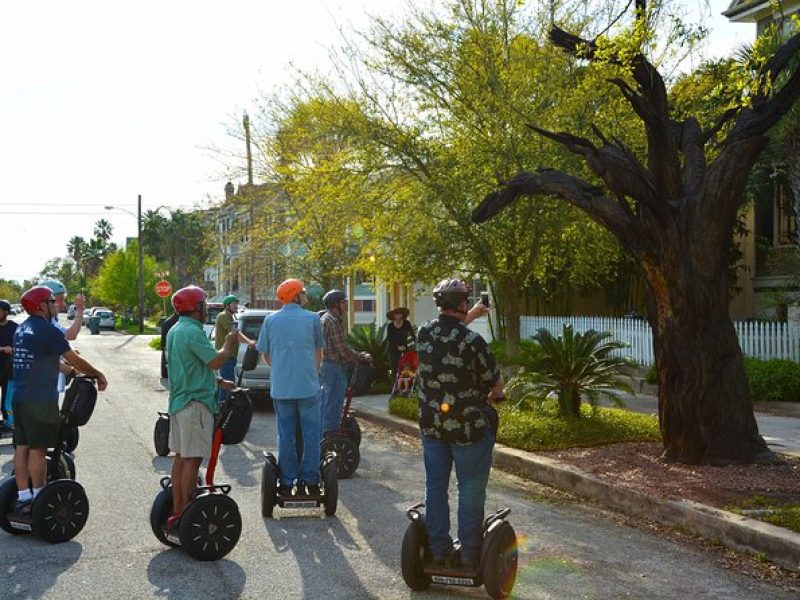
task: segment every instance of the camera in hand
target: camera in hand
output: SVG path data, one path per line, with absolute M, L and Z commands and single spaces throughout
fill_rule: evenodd
M 490 306 L 489 293 L 487 292 L 481 292 L 481 302 L 485 307 L 489 307 Z

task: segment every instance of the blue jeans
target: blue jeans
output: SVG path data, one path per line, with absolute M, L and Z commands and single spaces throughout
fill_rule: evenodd
M 322 361 L 320 373 L 322 417 L 322 432 L 326 433 L 339 430 L 341 426 L 343 405 L 348 383 L 347 378 L 347 365 L 345 364 Z
M 219 373 L 220 377 L 226 380 L 235 381 L 236 378 L 235 369 L 237 362 L 237 357 L 233 357 L 226 360 L 220 368 Z M 227 400 L 231 393 L 219 387 L 218 394 L 219 403 L 222 403 Z
M 479 561 L 482 541 L 485 499 L 495 437 L 491 431 L 487 431 L 485 436 L 481 441 L 468 445 L 449 444 L 433 437 L 422 436 L 423 453 L 426 476 L 425 512 L 430 551 L 435 561 L 445 558 L 452 546 L 450 534 L 450 514 L 448 492 L 451 471 L 454 462 L 458 487 L 458 537 L 462 544 L 461 556 L 464 561 Z
M 309 484 L 318 484 L 320 477 L 320 409 L 319 394 L 312 397 L 296 399 L 272 399 L 277 421 L 278 463 L 280 474 L 280 482 L 282 486 L 290 487 L 297 478 Z M 299 426 L 303 439 L 303 453 L 299 465 L 296 446 L 296 433 Z

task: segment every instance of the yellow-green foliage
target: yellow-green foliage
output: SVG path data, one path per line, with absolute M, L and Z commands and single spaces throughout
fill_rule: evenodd
M 522 411 L 509 407 L 500 407 L 500 429 L 498 437 L 499 442 L 514 448 L 530 451 L 555 450 L 574 447 L 588 447 L 618 442 L 655 441 L 661 440 L 657 418 L 652 415 L 645 415 L 618 409 L 602 408 L 592 408 L 583 406 L 581 419 L 568 419 Z M 418 420 L 418 410 L 417 399 L 396 397 L 391 400 L 389 405 L 390 413 L 411 420 Z

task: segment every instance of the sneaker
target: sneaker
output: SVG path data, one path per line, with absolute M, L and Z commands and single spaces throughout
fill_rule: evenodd
M 306 495 L 311 496 L 320 496 L 321 494 L 320 487 L 318 483 L 313 484 L 308 484 L 306 487 Z
M 22 501 L 16 501 L 14 513 L 18 516 L 24 518 L 31 518 L 31 515 L 33 503 L 33 499 Z
M 277 492 L 279 497 L 286 498 L 290 497 L 294 495 L 294 487 L 292 486 L 279 485 Z
M 174 513 L 168 517 L 166 523 L 166 528 L 167 532 L 177 531 L 182 513 Z

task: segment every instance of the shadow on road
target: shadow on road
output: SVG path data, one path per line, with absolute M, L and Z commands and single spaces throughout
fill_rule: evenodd
M 13 541 L 14 549 L 5 548 L 2 569 L 4 575 L 1 586 L 4 592 L 0 594 L 3 598 L 13 597 L 37 599 L 46 596 L 61 575 L 71 569 L 82 555 L 82 545 L 74 540 L 54 546 L 33 536 L 15 536 Z M 10 537 L 5 534 L 1 534 L 3 538 Z
M 164 598 L 240 598 L 246 582 L 246 574 L 239 564 L 227 559 L 209 562 L 196 561 L 178 548 L 163 550 L 152 558 L 147 569 L 148 579 L 155 588 L 142 595 Z

